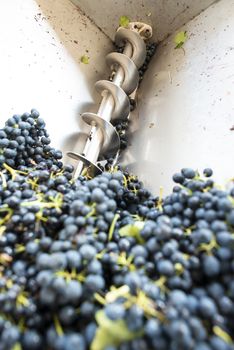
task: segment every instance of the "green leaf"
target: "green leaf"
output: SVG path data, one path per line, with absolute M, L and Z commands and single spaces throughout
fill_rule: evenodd
M 175 49 L 181 48 L 183 46 L 187 39 L 187 33 L 186 31 L 182 31 L 178 33 L 177 33 L 174 39 L 175 45 L 176 43 Z
M 105 328 L 101 327 L 100 326 L 97 330 L 94 338 L 91 345 L 91 350 L 103 350 L 110 345 L 114 345 L 113 340 L 111 335 Z
M 122 27 L 127 27 L 130 22 L 130 21 L 129 17 L 125 16 L 121 16 L 119 20 L 119 26 Z
M 81 62 L 84 64 L 89 64 L 89 57 L 87 55 L 83 55 L 81 58 Z
M 99 326 L 96 332 L 95 336 L 91 345 L 91 350 L 103 350 L 109 346 L 114 346 L 118 347 L 122 342 L 129 341 L 138 337 L 143 333 L 141 332 L 131 332 L 128 328 L 126 322 L 123 320 L 112 321 L 106 316 L 103 310 L 99 310 L 96 314 L 96 320 Z
M 21 344 L 18 342 L 14 344 L 14 346 L 10 349 L 15 350 L 22 350 Z
M 133 237 L 141 244 L 145 243 L 144 242 L 143 238 L 141 237 L 140 232 L 143 228 L 144 226 L 144 222 L 142 221 L 135 221 L 133 224 L 129 224 L 121 228 L 119 231 L 120 236 L 123 237 L 129 236 Z

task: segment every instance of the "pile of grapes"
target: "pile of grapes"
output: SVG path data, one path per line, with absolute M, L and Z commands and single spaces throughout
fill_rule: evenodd
M 205 169 L 203 175 L 187 167 L 172 177 L 176 183 L 172 193 L 165 198 L 155 197 L 133 176 L 117 167 L 92 179 L 81 175 L 76 181 L 72 178 L 73 167 L 61 163 L 62 153 L 50 147 L 50 140 L 43 121 L 35 109 L 28 113 L 12 116 L 0 131 L 0 350 L 203 350 L 234 350 L 234 189 L 225 190 L 217 186 L 212 179 L 212 169 Z

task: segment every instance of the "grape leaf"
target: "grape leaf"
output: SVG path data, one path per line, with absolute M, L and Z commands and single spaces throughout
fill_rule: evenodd
M 18 342 L 14 344 L 14 346 L 10 349 L 15 350 L 22 350 L 21 344 Z
M 176 43 L 175 49 L 178 49 L 182 47 L 186 41 L 187 39 L 187 33 L 186 31 L 182 31 L 178 33 L 177 33 L 174 39 L 175 45 Z
M 126 322 L 122 320 L 113 321 L 108 318 L 103 310 L 99 310 L 96 314 L 96 320 L 99 326 L 97 330 L 94 338 L 91 345 L 91 350 L 103 350 L 109 346 L 118 346 L 125 341 L 129 341 L 136 338 L 140 336 L 142 332 L 131 332 L 128 328 Z
M 103 350 L 107 347 L 114 344 L 112 337 L 112 335 L 108 332 L 106 328 L 102 327 L 98 327 L 94 338 L 91 345 L 91 350 Z
M 89 64 L 89 57 L 87 55 L 83 55 L 81 58 L 81 62 L 84 64 Z
M 129 236 L 133 237 L 141 244 L 145 243 L 144 242 L 143 238 L 141 237 L 140 232 L 143 228 L 144 226 L 144 222 L 142 221 L 136 221 L 132 224 L 129 224 L 125 226 L 122 227 L 119 231 L 120 236 L 123 237 Z
M 130 19 L 126 16 L 121 16 L 119 20 L 119 26 L 122 27 L 127 27 L 130 22 Z

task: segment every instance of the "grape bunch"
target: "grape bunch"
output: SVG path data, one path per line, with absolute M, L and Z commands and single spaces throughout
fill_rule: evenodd
M 208 168 L 201 173 L 186 167 L 173 176 L 175 183 L 172 193 L 164 198 L 162 192 L 157 198 L 149 192 L 138 179 L 118 166 L 95 177 L 81 176 L 76 180 L 72 177 L 73 167 L 61 162 L 62 154 L 50 146 L 50 140 L 43 121 L 35 109 L 29 113 L 13 116 L 0 131 L 0 350 L 194 350 L 234 350 L 234 187 L 222 188 L 212 180 L 212 170 Z

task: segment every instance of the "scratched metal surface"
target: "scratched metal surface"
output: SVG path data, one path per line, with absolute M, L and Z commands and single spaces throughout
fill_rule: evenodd
M 153 26 L 154 32 L 153 40 L 157 41 L 161 41 L 169 34 L 174 32 L 179 27 L 193 18 L 210 5 L 216 1 L 214 0 L 136 0 L 103 0 L 99 1 L 91 0 L 71 0 L 76 4 L 84 11 L 86 15 L 90 17 L 109 37 L 113 39 L 120 16 L 126 15 L 133 21 L 142 21 Z

